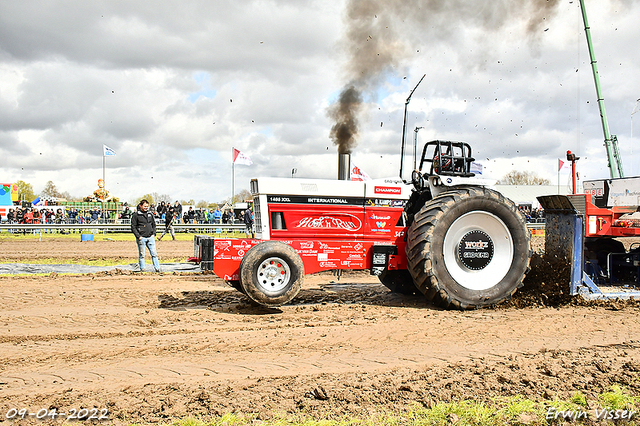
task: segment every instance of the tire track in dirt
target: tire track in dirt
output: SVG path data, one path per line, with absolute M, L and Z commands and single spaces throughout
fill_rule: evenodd
M 339 282 L 330 274 L 310 275 L 295 303 L 274 310 L 250 306 L 246 298 L 210 275 L 164 274 L 127 275 L 101 274 L 74 276 L 0 277 L 0 296 L 5 303 L 0 311 L 0 391 L 6 404 L 54 406 L 110 406 L 127 424 L 127 418 L 161 420 L 177 416 L 237 409 L 241 411 L 281 410 L 326 413 L 366 413 L 370 403 L 391 404 L 429 403 L 433 398 L 478 397 L 502 390 L 540 395 L 548 389 L 599 389 L 617 375 L 633 386 L 640 371 L 640 309 L 634 305 L 579 306 L 511 308 L 465 312 L 445 312 L 428 305 L 423 298 L 393 295 L 366 273 L 346 273 Z M 312 396 L 319 386 L 326 390 L 329 399 L 320 402 Z
M 0 364 L 5 366 L 0 373 L 0 380 L 6 393 L 19 392 L 33 386 L 53 390 L 62 386 L 116 387 L 126 385 L 179 381 L 234 380 L 251 376 L 268 376 L 308 374 L 311 366 L 322 372 L 370 371 L 407 366 L 405 358 L 413 359 L 415 364 L 422 366 L 488 358 L 498 359 L 510 354 L 533 353 L 542 350 L 571 350 L 596 344 L 603 345 L 622 344 L 635 336 L 640 320 L 619 312 L 608 312 L 587 324 L 567 330 L 563 324 L 571 323 L 577 315 L 590 313 L 591 308 L 569 308 L 548 312 L 524 312 L 513 310 L 487 315 L 481 312 L 453 315 L 448 312 L 432 311 L 427 315 L 416 309 L 412 315 L 397 315 L 387 323 L 373 322 L 326 325 L 315 325 L 309 320 L 304 327 L 297 324 L 283 329 L 264 327 L 255 330 L 245 326 L 239 331 L 217 330 L 214 323 L 210 330 L 139 336 L 118 336 L 67 341 L 52 339 L 45 344 L 26 342 L 18 346 L 12 343 L 0 344 Z M 629 330 L 610 330 L 610 325 L 619 322 L 619 317 L 631 322 Z M 532 322 L 549 324 L 545 329 L 531 330 L 524 339 L 522 333 Z M 328 306 L 329 312 L 341 312 L 348 319 L 350 307 Z M 206 377 L 204 368 L 217 372 Z M 20 377 L 26 381 L 15 381 L 10 377 Z M 294 308 L 284 307 L 283 313 Z M 168 374 L 168 365 L 174 373 Z M 218 315 L 208 310 L 208 315 Z M 318 315 L 314 320 L 322 321 Z

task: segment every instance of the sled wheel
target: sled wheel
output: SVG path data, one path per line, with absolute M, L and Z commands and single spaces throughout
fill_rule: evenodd
M 406 249 L 408 265 L 416 286 L 428 299 L 445 308 L 470 309 L 496 304 L 511 297 L 522 284 L 525 274 L 529 271 L 530 251 L 530 236 L 524 217 L 513 202 L 495 191 L 484 188 L 455 188 L 427 202 L 416 215 L 408 231 L 408 243 Z
M 413 279 L 408 270 L 389 270 L 385 269 L 378 277 L 381 283 L 389 289 L 393 293 L 408 295 L 419 294 L 418 290 L 414 284 Z
M 298 253 L 291 247 L 279 241 L 265 241 L 249 249 L 240 263 L 240 283 L 246 295 L 254 302 L 260 305 L 272 307 L 285 304 L 292 300 L 299 292 L 304 278 L 304 266 Z

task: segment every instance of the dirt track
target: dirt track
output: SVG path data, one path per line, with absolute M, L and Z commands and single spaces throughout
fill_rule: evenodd
M 393 295 L 366 273 L 348 273 L 338 282 L 330 273 L 310 276 L 293 304 L 274 310 L 251 307 L 245 297 L 211 275 L 147 275 L 104 273 L 80 276 L 0 277 L 0 396 L 0 423 L 9 408 L 39 409 L 56 407 L 60 411 L 83 407 L 107 408 L 114 422 L 161 421 L 190 414 L 206 416 L 234 411 L 259 412 L 264 417 L 277 413 L 302 413 L 320 416 L 336 416 L 346 413 L 366 415 L 384 408 L 401 409 L 415 403 L 429 406 L 435 401 L 470 398 L 487 400 L 494 396 L 523 394 L 535 399 L 568 396 L 579 390 L 588 396 L 607 389 L 612 383 L 624 384 L 636 395 L 640 394 L 640 309 L 636 303 L 574 304 L 551 307 L 500 308 L 467 312 L 446 312 L 429 305 L 421 298 Z M 24 259 L 42 252 L 54 252 L 58 258 L 135 258 L 133 243 L 99 242 L 86 245 L 70 241 L 46 242 L 1 242 L 2 258 Z M 191 254 L 193 243 L 164 241 L 159 245 L 160 256 L 175 257 Z

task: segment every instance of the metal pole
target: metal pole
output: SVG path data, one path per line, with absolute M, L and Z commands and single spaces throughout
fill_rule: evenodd
M 617 138 L 610 134 L 603 97 L 600 85 L 599 75 L 592 42 L 590 28 L 587 17 L 586 9 L 584 4 L 584 0 L 579 0 L 584 24 L 586 37 L 594 79 L 598 104 L 601 117 L 602 126 L 605 139 L 604 143 L 606 148 L 611 178 L 617 178 L 624 177 L 621 160 L 617 156 Z
M 426 75 L 425 73 L 410 93 L 405 102 L 404 115 L 402 134 L 401 153 L 400 175 L 400 179 L 404 181 L 402 175 L 403 171 L 404 152 L 405 148 L 406 126 L 408 106 L 412 96 L 415 91 L 420 84 L 423 80 Z
M 233 146 L 231 151 L 232 155 L 232 185 L 231 204 L 233 209 L 234 202 L 234 198 L 235 190 L 234 186 L 235 172 L 235 165 L 234 152 L 235 148 Z
M 640 99 L 637 99 L 633 110 L 630 116 L 631 120 L 631 129 L 630 140 L 631 168 L 631 175 L 633 175 L 633 115 L 637 113 L 639 111 L 638 106 L 640 102 Z
M 103 151 L 103 186 L 102 211 L 101 209 L 102 217 L 102 223 L 106 223 L 106 219 L 104 207 L 104 197 L 106 194 L 106 186 L 105 173 L 106 157 L 104 154 L 104 149 Z
M 425 128 L 423 127 L 416 127 L 414 130 L 414 138 L 413 155 L 414 163 L 413 170 L 417 170 L 417 138 L 419 130 Z

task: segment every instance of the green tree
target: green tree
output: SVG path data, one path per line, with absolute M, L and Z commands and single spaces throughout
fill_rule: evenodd
M 201 200 L 197 202 L 195 206 L 197 207 L 195 208 L 207 208 L 209 206 L 209 202 L 208 202 L 204 200 Z
M 550 185 L 549 179 L 539 177 L 535 172 L 527 171 L 521 171 L 513 170 L 506 174 L 503 178 L 499 180 L 498 184 L 513 185 Z
M 151 204 L 155 204 L 154 198 L 153 194 L 146 194 L 142 196 L 137 198 L 136 198 L 132 204 L 135 206 L 137 206 L 140 202 L 141 200 L 145 199 Z
M 36 197 L 35 193 L 34 193 L 32 185 L 21 180 L 19 180 L 15 183 L 18 187 L 18 194 L 19 200 L 23 201 L 29 201 L 29 202 L 33 201 Z

